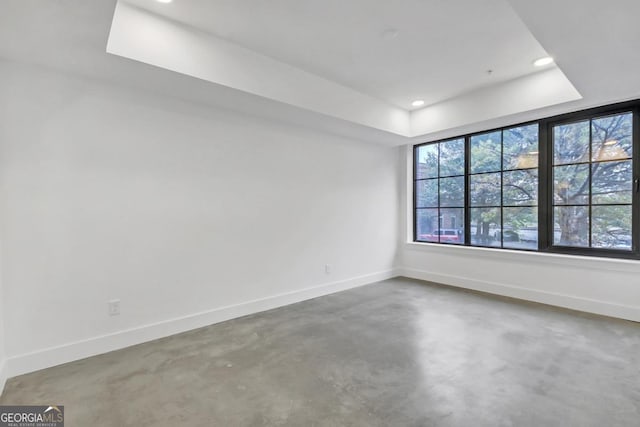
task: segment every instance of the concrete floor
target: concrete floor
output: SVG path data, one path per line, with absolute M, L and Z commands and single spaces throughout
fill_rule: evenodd
M 615 320 L 499 298 L 406 279 L 395 279 L 227 322 L 15 378 L 9 380 L 0 404 L 64 404 L 67 427 L 130 426 L 507 426 L 640 426 L 640 324 Z

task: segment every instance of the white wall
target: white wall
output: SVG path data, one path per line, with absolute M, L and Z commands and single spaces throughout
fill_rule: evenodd
M 412 148 L 407 146 L 400 160 L 401 178 L 404 183 L 400 205 L 402 226 L 400 231 L 399 270 L 404 276 L 502 295 L 632 320 L 640 322 L 640 261 L 534 253 L 495 249 L 445 246 L 436 244 L 412 243 L 411 168 Z
M 11 376 L 247 313 L 390 277 L 397 249 L 398 149 L 383 147 L 190 104 L 173 99 L 5 62 L 0 69 L 2 134 L 0 158 L 4 296 L 13 303 L 6 305 L 6 345 Z M 121 299 L 121 316 L 107 316 L 107 300 Z M 325 263 L 332 265 L 332 273 L 325 274 Z
M 7 376 L 6 351 L 5 353 L 5 329 L 4 320 L 5 308 L 4 310 L 5 303 L 2 284 L 1 279 L 1 273 L 0 275 L 0 395 L 3 392 Z

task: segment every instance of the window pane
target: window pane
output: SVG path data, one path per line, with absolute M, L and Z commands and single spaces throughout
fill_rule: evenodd
M 629 205 L 621 206 L 594 206 L 592 209 L 592 247 L 631 250 L 632 244 L 632 207 Z
M 418 181 L 416 183 L 416 208 L 431 207 L 438 207 L 438 179 L 428 179 L 430 180 Z
M 628 159 L 632 157 L 632 113 L 625 113 L 625 114 L 610 116 L 592 120 L 592 161 L 602 161 Z
M 589 200 L 589 164 L 581 164 L 579 165 L 558 166 L 553 168 L 554 182 L 554 204 L 559 205 L 584 204 L 588 204 Z
M 464 175 L 464 168 L 465 164 L 464 153 L 464 138 L 460 139 L 452 140 L 440 143 L 440 177 L 458 175 Z
M 509 172 L 504 172 L 503 177 L 503 203 L 505 206 L 516 205 L 524 205 L 532 206 L 537 205 L 538 199 L 538 169 L 528 169 Z
M 589 125 L 589 121 L 585 121 L 566 125 L 556 126 L 553 128 L 554 150 L 554 164 L 562 164 L 582 162 L 589 162 L 589 136 L 590 132 Z
M 503 227 L 502 232 L 497 233 L 496 238 L 502 238 L 503 247 L 507 248 L 526 249 L 538 249 L 538 212 L 536 207 L 524 207 L 522 208 L 503 208 Z
M 554 207 L 554 223 L 557 223 L 560 229 L 560 233 L 554 233 L 554 245 L 581 247 L 585 247 L 589 246 L 589 210 L 587 206 L 567 206 L 565 207 Z
M 497 131 L 491 133 L 479 135 L 471 137 L 471 147 L 470 172 L 475 173 L 497 171 L 501 170 L 501 132 Z
M 470 176 L 470 206 L 499 206 L 501 203 L 501 173 L 491 173 L 489 174 L 474 175 Z
M 503 166 L 505 170 L 513 169 L 538 168 L 538 124 L 531 125 L 508 129 L 503 132 Z
M 437 231 L 434 234 L 434 230 L 438 229 L 438 209 L 418 209 L 416 212 L 416 237 L 418 241 L 438 242 L 438 236 Z
M 416 179 L 433 178 L 438 176 L 438 144 L 430 144 L 418 147 L 415 152 L 416 156 Z
M 440 242 L 443 242 L 457 244 L 464 244 L 464 209 L 452 208 L 445 208 L 440 210 Z
M 445 207 L 464 207 L 464 175 L 459 177 L 445 178 L 440 178 L 440 206 Z
M 500 240 L 499 236 L 501 219 L 500 218 L 500 208 L 472 208 L 470 212 L 471 240 L 471 245 L 490 246 L 500 246 Z
M 632 203 L 632 197 L 633 182 L 632 175 L 632 160 L 615 162 L 596 163 L 592 164 L 592 204 L 598 204 L 623 203 Z

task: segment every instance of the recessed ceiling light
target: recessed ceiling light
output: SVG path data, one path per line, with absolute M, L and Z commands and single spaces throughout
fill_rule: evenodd
M 609 140 L 605 142 L 604 143 L 603 145 L 607 146 L 611 146 L 616 144 L 619 142 L 616 140 Z
M 540 58 L 534 61 L 534 66 L 539 67 L 543 66 L 548 65 L 554 62 L 554 59 L 551 57 L 542 57 L 544 58 Z
M 167 4 L 172 2 L 174 0 L 155 0 L 160 3 L 164 3 Z
M 414 107 L 419 107 L 424 105 L 425 103 L 425 101 L 423 100 L 414 100 L 411 105 Z

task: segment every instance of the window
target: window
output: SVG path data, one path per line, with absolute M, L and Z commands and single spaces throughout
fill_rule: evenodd
M 633 140 L 632 136 L 633 116 L 632 112 L 628 112 L 598 118 L 553 126 L 553 216 L 554 228 L 559 231 L 553 235 L 553 245 L 560 246 L 619 249 L 628 251 L 632 249 L 633 173 Z
M 421 146 L 416 148 L 415 161 L 415 205 L 416 209 L 415 222 L 416 239 L 421 241 L 460 244 L 464 243 L 465 173 L 465 140 L 461 138 Z
M 471 244 L 475 246 L 488 246 L 527 249 L 538 249 L 537 227 L 538 215 L 538 158 L 539 152 L 538 133 L 538 123 L 534 124 L 470 136 L 470 168 L 469 166 Z
M 640 259 L 639 243 L 640 225 L 640 163 L 638 159 L 640 100 L 541 120 L 537 122 L 478 133 L 444 141 L 421 144 L 414 147 L 414 241 L 425 242 L 621 257 Z

